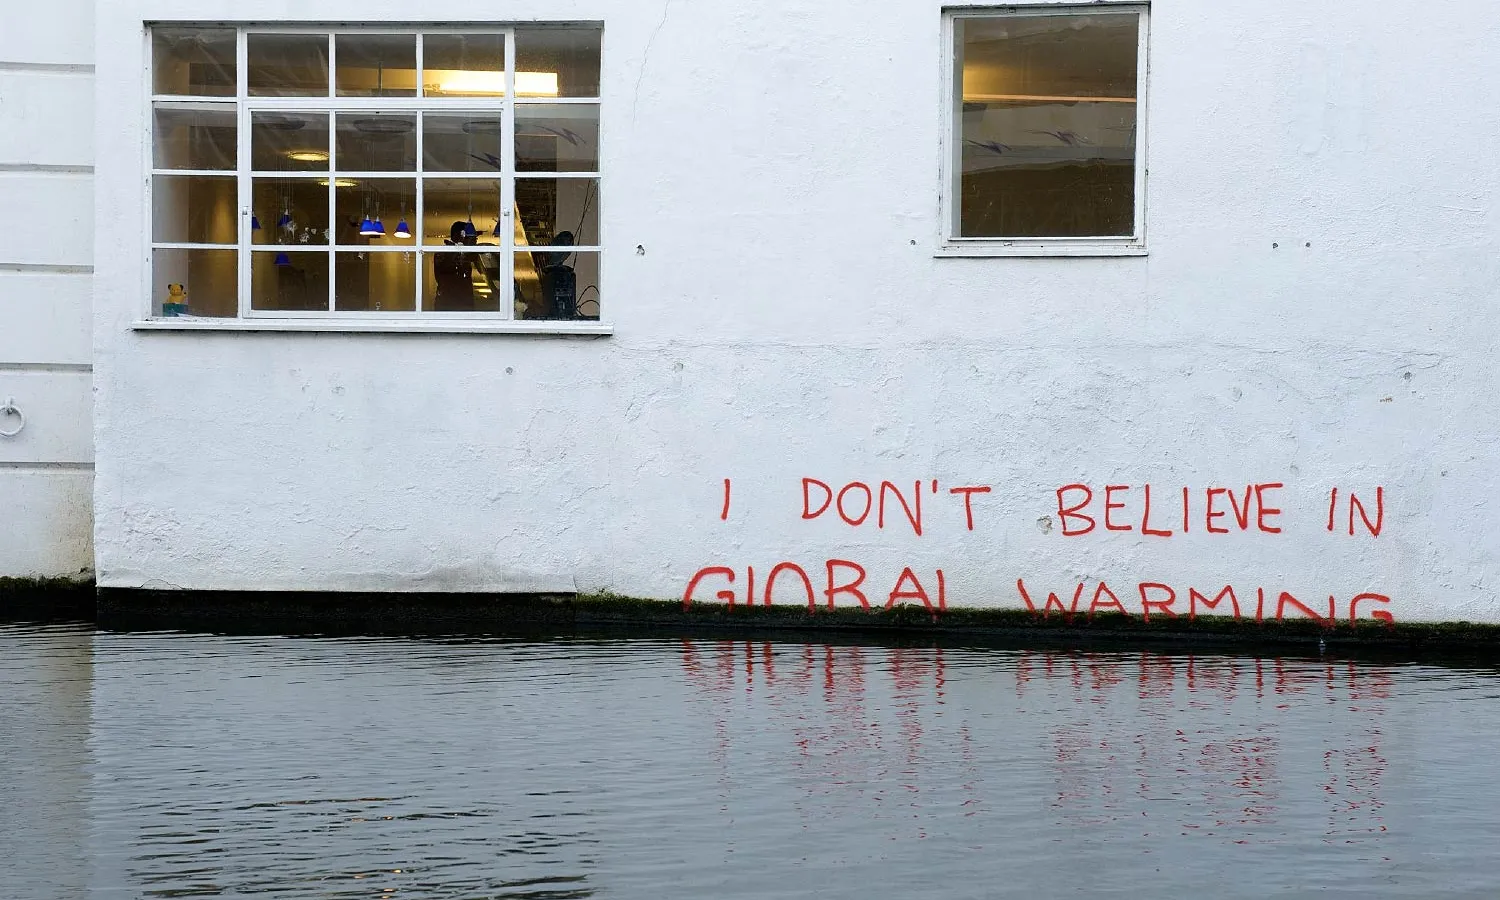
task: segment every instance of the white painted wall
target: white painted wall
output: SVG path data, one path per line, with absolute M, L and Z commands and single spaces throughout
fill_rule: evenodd
M 347 20 L 347 5 L 326 0 L 123 0 L 99 4 L 98 115 L 97 249 L 97 547 L 100 584 L 117 587 L 451 590 L 592 589 L 671 599 L 702 566 L 728 565 L 759 580 L 783 559 L 805 565 L 821 591 L 828 558 L 862 563 L 872 599 L 883 601 L 905 565 L 931 590 L 942 567 L 949 605 L 1020 606 L 1015 582 L 1090 596 L 1102 577 L 1135 612 L 1142 580 L 1213 593 L 1228 583 L 1253 607 L 1256 590 L 1289 591 L 1316 610 L 1368 590 L 1389 596 L 1397 620 L 1499 619 L 1500 535 L 1491 498 L 1500 464 L 1494 358 L 1500 254 L 1495 253 L 1500 24 L 1478 0 L 1411 7 L 1379 0 L 1352 11 L 1283 0 L 1233 5 L 1164 0 L 1152 4 L 1147 257 L 1107 259 L 936 259 L 942 56 L 939 1 L 869 3 L 516 0 L 505 16 L 604 21 L 604 303 L 612 337 L 146 333 L 130 329 L 144 307 L 140 235 L 118 223 L 143 222 L 143 20 Z M 1070 483 L 1156 485 L 1158 503 L 1181 489 L 1280 481 L 1281 533 L 1144 537 L 1137 531 L 1061 536 L 1054 489 Z M 925 496 L 926 533 L 802 520 L 801 479 L 939 482 L 942 494 Z M 1379 538 L 1324 530 L 1329 488 L 1370 496 L 1384 486 L 1386 523 Z M 358 11 L 371 21 L 452 20 L 451 3 L 369 0 Z M 950 486 L 989 484 L 969 532 Z M 805 603 L 791 578 L 777 584 L 776 603 Z M 723 478 L 735 483 L 728 521 L 720 521 Z M 701 599 L 728 585 L 707 579 Z
M 26 417 L 25 430 L 0 444 L 0 576 L 87 576 L 92 569 L 91 277 L 93 257 L 93 5 L 91 0 L 63 0 L 43 5 L 19 5 L 7 11 L 6 27 L 0 30 L 0 209 L 5 232 L 0 241 L 0 406 L 12 398 Z M 13 418 L 0 424 L 7 431 L 17 423 Z

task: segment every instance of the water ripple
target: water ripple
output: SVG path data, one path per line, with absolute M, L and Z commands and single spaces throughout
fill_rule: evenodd
M 1500 681 L 1492 670 L 1283 658 L 843 646 L 735 641 L 668 641 L 255 638 L 175 634 L 100 634 L 83 627 L 0 626 L 0 803 L 8 813 L 0 837 L 12 897 L 217 896 L 490 898 L 677 897 L 1044 897 L 1126 891 L 1152 897 L 1346 894 L 1351 897 L 1496 896 L 1500 883 L 1490 848 L 1500 842 L 1500 791 L 1492 777 L 1493 736 L 1500 728 Z

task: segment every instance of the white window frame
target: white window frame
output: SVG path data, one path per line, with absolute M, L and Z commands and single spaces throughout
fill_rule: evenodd
M 132 324 L 138 330 L 445 332 L 577 334 L 610 334 L 614 330 L 603 303 L 598 320 L 516 320 L 510 293 L 515 271 L 514 205 L 517 179 L 592 179 L 598 187 L 593 201 L 602 212 L 603 174 L 603 89 L 594 97 L 518 97 L 515 92 L 517 28 L 579 27 L 585 23 L 551 22 L 452 24 L 202 23 L 200 27 L 236 30 L 236 93 L 230 97 L 155 95 L 151 45 L 153 28 L 196 27 L 194 22 L 148 23 L 145 38 L 145 166 L 143 315 Z M 302 252 L 325 252 L 329 259 L 329 308 L 325 310 L 252 310 L 252 252 L 269 252 L 269 246 L 253 244 L 251 115 L 264 111 L 330 113 L 328 172 L 258 173 L 262 177 L 325 178 L 329 183 L 330 224 L 335 218 L 336 192 L 332 186 L 339 177 L 410 178 L 417 183 L 413 218 L 418 232 L 410 244 L 379 247 L 328 244 Z M 337 311 L 337 252 L 417 253 L 416 306 L 420 308 L 426 275 L 421 255 L 451 252 L 496 253 L 502 257 L 501 284 L 505 289 L 497 311 Z M 237 318 L 154 317 L 154 250 L 233 250 L 238 253 Z M 159 175 L 233 177 L 237 180 L 238 245 L 155 242 L 153 184 Z M 599 162 L 594 172 L 517 172 L 515 126 L 517 106 L 586 105 L 600 108 Z M 505 95 L 469 98 L 420 96 L 423 34 L 503 35 L 505 39 Z M 236 168 L 209 171 L 157 168 L 154 118 L 158 103 L 218 105 L 236 112 Z M 499 180 L 501 184 L 500 245 L 457 248 L 422 245 L 424 183 L 428 180 Z M 337 95 L 337 37 L 347 35 L 414 35 L 418 73 L 418 97 L 342 97 Z M 328 36 L 328 94 L 313 96 L 251 96 L 248 91 L 248 35 L 255 34 L 315 34 Z M 338 112 L 418 113 L 415 168 L 410 172 L 341 172 L 337 167 L 335 122 Z M 502 166 L 499 172 L 425 172 L 420 112 L 499 112 L 502 120 L 501 143 Z M 599 212 L 597 244 L 573 246 L 571 251 L 598 253 L 599 282 L 604 282 L 604 216 Z
M 1146 256 L 1147 140 L 1147 115 L 1149 68 L 1149 3 L 1138 0 L 1099 0 L 1085 4 L 1045 0 L 996 6 L 947 6 L 942 10 L 942 123 L 940 199 L 936 257 L 1016 257 L 1039 256 L 1083 257 Z M 1134 234 L 1127 236 L 1069 237 L 958 237 L 962 142 L 958 139 L 956 114 L 961 93 L 962 71 L 955 44 L 955 22 L 958 18 L 1016 16 L 1072 16 L 1103 12 L 1138 14 L 1138 45 L 1135 161 Z

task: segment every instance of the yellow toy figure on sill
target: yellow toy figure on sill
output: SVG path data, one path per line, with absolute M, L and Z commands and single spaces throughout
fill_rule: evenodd
M 163 303 L 162 314 L 166 317 L 174 317 L 188 314 L 187 293 L 183 284 L 168 284 L 168 299 Z

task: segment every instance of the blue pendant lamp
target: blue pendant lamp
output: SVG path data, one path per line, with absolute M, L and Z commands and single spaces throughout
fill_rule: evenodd
M 274 266 L 279 267 L 291 267 L 290 256 L 284 252 L 278 252 L 273 261 Z
M 262 229 L 261 223 L 259 221 L 258 216 L 252 215 L 252 231 L 261 231 Z
M 382 235 L 384 230 L 378 230 L 375 222 L 366 214 L 360 225 L 360 229 L 359 233 L 361 236 L 372 237 Z
M 403 216 L 398 224 L 394 233 L 394 237 L 401 239 L 410 239 L 412 235 L 409 225 Z

